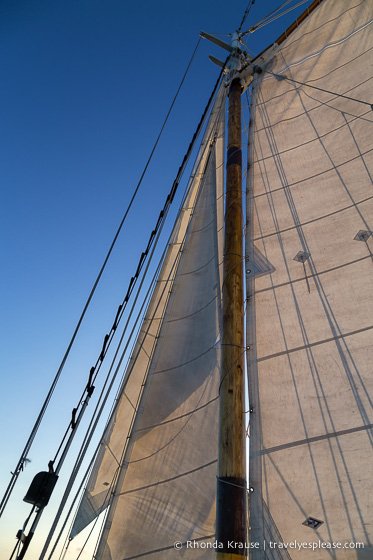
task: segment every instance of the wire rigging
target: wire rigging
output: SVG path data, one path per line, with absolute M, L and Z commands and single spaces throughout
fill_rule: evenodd
M 160 213 L 156 226 L 152 232 L 146 249 L 141 255 L 135 276 L 131 278 L 128 290 L 123 302 L 119 307 L 110 333 L 105 336 L 102 350 L 97 362 L 100 366 L 112 341 L 114 334 L 124 312 L 125 307 L 133 290 L 154 240 L 157 241 L 167 215 L 170 206 L 174 198 L 178 186 L 187 164 L 194 148 L 195 143 L 199 135 L 214 97 L 217 89 L 221 81 L 222 73 L 221 72 L 206 106 L 204 111 L 173 184 L 164 206 Z M 85 439 L 80 449 L 78 458 L 69 481 L 67 487 L 63 500 L 65 502 L 72 488 L 72 486 L 87 450 L 91 437 L 86 434 Z M 104 402 L 101 407 L 95 422 L 95 427 L 100 417 L 116 376 L 119 370 L 123 356 L 127 349 L 127 345 L 123 353 L 107 392 Z M 91 367 L 88 384 L 86 388 L 87 392 L 93 392 L 94 388 L 92 384 L 96 378 L 98 371 L 95 374 L 95 367 Z M 53 463 L 62 448 L 63 443 L 70 429 L 74 429 L 71 421 L 55 456 Z M 75 411 L 85 403 L 83 394 Z M 120 347 L 129 322 L 129 318 L 119 344 Z M 47 549 L 47 542 L 40 558 L 43 559 Z M 49 545 L 52 534 L 52 529 L 47 540 Z M 61 506 L 57 514 L 58 518 L 62 512 Z M 91 428 L 93 420 L 87 430 L 87 434 Z M 119 348 L 113 359 L 115 362 Z M 99 405 L 97 405 L 94 414 L 95 415 Z M 100 398 L 101 400 L 104 389 L 103 388 Z M 154 253 L 155 245 L 152 250 L 152 254 Z M 135 301 L 132 308 L 131 315 L 135 304 Z M 132 338 L 133 330 L 129 338 Z M 80 420 L 80 415 L 76 421 Z M 60 468 L 60 462 L 57 467 Z M 58 519 L 54 521 L 57 524 Z M 154 278 L 152 284 L 154 284 Z
M 172 102 L 149 157 L 144 168 L 132 197 L 122 219 L 97 277 L 92 288 L 65 353 L 42 407 L 21 455 L 13 472 L 11 479 L 0 504 L 0 517 L 4 511 L 19 475 L 22 471 L 28 454 L 36 435 L 55 389 L 84 318 L 105 268 L 133 203 L 142 183 L 143 179 L 151 161 L 164 129 L 177 98 L 179 93 L 197 53 L 200 43 L 200 38 L 199 38 L 190 60 Z
M 243 26 L 249 14 L 252 7 L 255 3 L 255 0 L 251 0 L 248 5 L 245 11 L 240 25 L 238 31 L 241 32 Z
M 242 38 L 248 34 L 251 33 L 272 22 L 307 2 L 310 0 L 302 0 L 293 6 L 292 6 L 280 13 L 276 13 L 288 4 L 293 0 L 288 0 L 276 9 L 271 12 L 265 17 L 256 24 L 249 28 L 247 31 L 242 34 Z

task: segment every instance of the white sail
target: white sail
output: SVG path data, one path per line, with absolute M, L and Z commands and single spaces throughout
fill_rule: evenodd
M 252 411 L 250 425 L 251 540 L 260 542 L 260 549 L 252 555 L 255 560 L 266 558 L 361 560 L 373 557 L 372 538 L 372 405 L 369 395 L 372 388 L 373 338 L 372 258 L 373 202 L 373 113 L 370 106 L 347 98 L 372 102 L 373 48 L 373 3 L 368 0 L 324 0 L 280 46 L 261 74 L 254 78 L 249 155 L 247 249 L 248 264 L 247 287 L 248 308 L 247 323 L 249 384 Z M 264 267 L 255 267 L 255 255 L 261 255 Z M 271 548 L 270 542 L 288 543 L 287 550 L 278 545 Z
M 217 426 L 220 355 L 221 266 L 222 262 L 225 89 L 221 86 L 208 124 L 186 199 L 172 235 L 172 239 L 131 360 L 117 411 L 107 431 L 72 532 L 72 537 L 105 508 L 111 495 L 110 506 L 98 552 L 97 558 L 116 560 L 135 557 L 174 558 L 174 541 L 185 542 L 192 539 L 211 539 L 215 531 L 215 511 L 217 456 Z M 201 557 L 196 550 L 189 551 L 193 558 L 201 558 L 207 551 L 201 548 Z M 189 558 L 187 550 L 182 557 Z

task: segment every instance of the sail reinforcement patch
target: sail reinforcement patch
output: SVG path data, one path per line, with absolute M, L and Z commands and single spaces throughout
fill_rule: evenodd
M 302 524 L 313 529 L 316 529 L 325 522 L 322 521 L 312 517 L 308 517 Z

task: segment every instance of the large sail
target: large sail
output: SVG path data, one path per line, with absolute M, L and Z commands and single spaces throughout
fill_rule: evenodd
M 96 558 L 107 560 L 122 560 L 135 557 L 175 558 L 174 543 L 195 539 L 199 542 L 214 537 L 217 461 L 217 424 L 220 363 L 221 267 L 222 262 L 225 89 L 221 86 L 210 117 L 187 195 L 174 229 L 169 247 L 129 365 L 119 405 L 106 433 L 72 532 L 72 537 L 109 505 L 108 513 Z M 186 550 L 184 544 L 183 558 L 199 558 L 206 554 L 205 548 Z
M 250 433 L 251 540 L 260 543 L 260 550 L 254 550 L 253 559 L 269 558 L 359 560 L 373 558 L 372 463 L 372 404 L 368 394 L 372 387 L 373 339 L 373 300 L 370 287 L 373 273 L 372 251 L 373 209 L 373 113 L 370 106 L 353 100 L 372 102 L 373 4 L 370 0 L 324 0 L 278 48 L 260 75 L 254 75 L 249 160 L 247 227 L 248 368 L 251 406 Z M 258 254 L 262 257 L 263 267 L 254 267 Z

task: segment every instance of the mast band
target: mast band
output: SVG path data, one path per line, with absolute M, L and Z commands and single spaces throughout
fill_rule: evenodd
M 231 553 L 244 556 L 245 552 L 246 534 L 246 519 L 247 485 L 245 479 L 236 477 L 218 477 L 217 482 L 218 488 L 217 499 L 220 503 L 220 506 L 226 513 L 224 520 L 217 518 L 216 536 L 219 543 L 222 543 L 222 548 L 219 548 L 219 553 Z M 232 550 L 232 543 L 237 543 L 236 547 Z M 238 545 L 242 544 L 242 548 Z
M 242 167 L 242 153 L 240 148 L 235 146 L 228 148 L 227 153 L 227 163 L 226 167 L 228 168 L 231 164 L 236 164 Z

